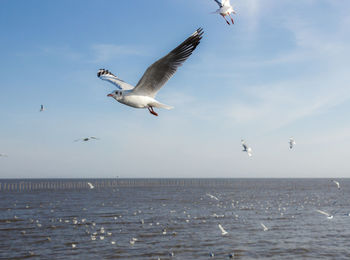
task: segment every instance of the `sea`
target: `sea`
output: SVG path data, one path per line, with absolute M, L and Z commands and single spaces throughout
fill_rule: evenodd
M 171 181 L 171 186 L 165 181 L 148 184 L 130 180 L 124 185 L 97 186 L 94 180 L 80 179 L 80 183 L 88 182 L 99 187 L 71 186 L 60 189 L 47 186 L 41 189 L 0 190 L 0 259 L 180 259 L 350 259 L 350 179 L 338 179 L 341 189 L 330 179 L 210 179 L 204 182 L 193 180 Z M 320 213 L 318 210 L 329 214 Z

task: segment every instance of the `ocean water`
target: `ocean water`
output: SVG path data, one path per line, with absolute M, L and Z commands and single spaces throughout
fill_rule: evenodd
M 141 186 L 125 186 L 105 188 L 85 189 L 44 190 L 16 192 L 6 191 L 0 192 L 0 259 L 187 259 L 229 259 L 229 254 L 234 254 L 234 259 L 350 259 L 350 180 L 346 179 L 339 180 L 341 187 L 340 191 L 330 179 L 229 179 L 224 185 L 203 185 L 167 186 L 163 185 Z M 333 214 L 334 218 L 330 219 L 315 210 L 321 210 Z M 222 235 L 219 224 L 229 233 Z M 269 229 L 264 231 L 262 223 Z

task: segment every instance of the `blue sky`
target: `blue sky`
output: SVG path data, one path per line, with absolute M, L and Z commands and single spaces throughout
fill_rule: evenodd
M 346 0 L 306 0 L 302 1 L 252 0 L 231 1 L 236 11 L 235 25 L 229 27 L 220 16 L 210 13 L 218 9 L 214 0 L 112 1 L 33 1 L 2 0 L 0 12 L 0 91 L 0 116 L 1 120 L 0 141 L 0 153 L 9 154 L 7 158 L 0 157 L 0 178 L 43 177 L 287 177 L 350 177 L 347 148 L 350 144 L 350 75 L 349 71 L 350 49 L 350 2 Z M 174 106 L 173 110 L 158 110 L 160 117 L 154 117 L 146 110 L 127 107 L 105 96 L 115 88 L 96 77 L 97 70 L 104 67 L 134 86 L 148 66 L 178 45 L 198 27 L 204 27 L 205 34 L 198 48 L 156 96 L 159 101 Z M 243 137 L 253 149 L 253 157 L 249 158 L 241 150 L 240 141 Z M 75 139 L 86 136 L 98 136 L 100 141 L 74 144 Z M 289 151 L 288 140 L 292 135 L 297 143 L 294 150 Z M 39 114 L 40 104 L 44 104 L 47 110 Z

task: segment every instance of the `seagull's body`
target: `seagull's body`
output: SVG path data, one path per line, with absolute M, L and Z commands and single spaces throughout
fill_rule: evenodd
M 0 157 L 8 157 L 8 155 L 6 154 L 0 153 Z
M 222 233 L 222 235 L 225 235 L 229 233 L 223 228 L 221 224 L 218 224 L 218 226 Z
M 89 182 L 87 182 L 88 185 L 90 189 L 94 189 L 95 188 L 93 184 Z
M 315 210 L 318 212 L 328 217 L 326 218 L 329 219 L 333 219 L 333 215 L 330 214 L 324 211 L 320 210 Z
M 43 105 L 41 103 L 41 106 L 39 112 L 43 112 L 45 110 Z
M 291 150 L 296 143 L 293 138 L 290 138 L 289 142 L 289 146 Z
M 107 96 L 112 97 L 117 101 L 123 104 L 136 108 L 147 108 L 152 115 L 159 116 L 153 109 L 154 108 L 172 109 L 173 107 L 163 104 L 156 100 L 155 97 L 157 93 L 160 89 L 175 73 L 178 67 L 181 66 L 197 47 L 203 35 L 203 30 L 200 28 L 177 47 L 165 56 L 149 66 L 144 74 L 135 87 L 125 82 L 117 77 L 107 70 L 103 69 L 100 69 L 97 74 L 98 77 L 115 85 L 119 89 L 107 95 Z
M 340 183 L 338 181 L 332 180 L 332 182 L 336 184 L 337 188 L 340 189 Z
M 243 151 L 242 149 L 243 152 L 247 152 L 248 156 L 251 157 L 252 155 L 252 150 L 246 143 L 242 138 L 241 143 L 243 147 Z
M 74 140 L 74 142 L 81 141 L 86 142 L 90 140 L 99 140 L 99 138 L 93 137 L 94 136 L 91 137 L 81 138 Z
M 222 0 L 221 2 L 218 0 L 213 0 L 219 5 L 219 9 L 214 13 L 219 13 L 225 20 L 228 25 L 230 25 L 229 21 L 227 19 L 226 21 L 226 16 L 229 16 L 231 20 L 232 24 L 234 24 L 234 21 L 230 14 L 232 14 L 230 13 L 236 14 L 235 10 L 233 8 L 230 3 L 230 0 Z

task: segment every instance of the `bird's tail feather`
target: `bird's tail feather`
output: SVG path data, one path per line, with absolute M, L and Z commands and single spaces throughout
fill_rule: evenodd
M 174 107 L 161 103 L 157 101 L 155 102 L 154 102 L 151 104 L 153 108 L 154 107 L 159 108 L 163 108 L 169 110 L 174 108 Z

